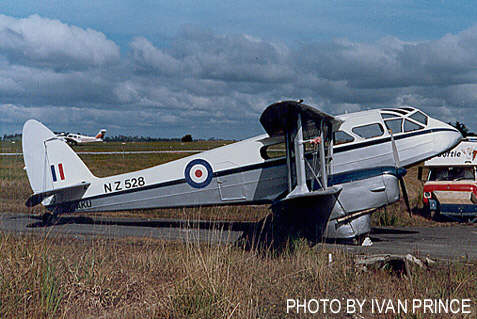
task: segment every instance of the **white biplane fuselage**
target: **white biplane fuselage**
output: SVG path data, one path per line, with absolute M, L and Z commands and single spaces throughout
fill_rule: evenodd
M 215 205 L 275 203 L 290 193 L 291 181 L 296 175 L 290 173 L 291 164 L 280 145 L 284 143 L 285 137 L 265 134 L 146 169 L 102 178 L 95 177 L 73 151 L 62 141 L 55 138 L 54 134 L 39 122 L 32 120 L 25 123 L 23 134 L 23 145 L 26 168 L 34 194 L 26 204 L 30 206 L 41 203 L 56 213 L 73 212 L 106 211 Z M 311 191 L 328 186 L 337 188 L 332 210 L 324 217 L 329 222 L 325 236 L 332 238 L 352 238 L 370 232 L 370 210 L 390 204 L 398 200 L 400 195 L 398 180 L 404 173 L 396 168 L 391 139 L 388 129 L 392 130 L 401 166 L 408 166 L 444 152 L 455 145 L 461 138 L 460 133 L 450 125 L 430 117 L 415 108 L 395 108 L 391 109 L 379 109 L 341 115 L 333 118 L 342 121 L 339 129 L 334 131 L 334 146 L 328 142 L 331 152 L 327 153 L 326 181 L 317 186 L 312 182 L 314 174 L 310 165 L 306 166 L 306 181 Z M 313 152 L 305 150 L 305 160 L 315 160 Z

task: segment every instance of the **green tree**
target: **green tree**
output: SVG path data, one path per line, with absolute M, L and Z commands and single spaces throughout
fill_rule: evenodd
M 181 139 L 181 142 L 192 142 L 193 140 L 191 135 L 189 134 L 184 135 Z
M 471 132 L 466 126 L 465 124 L 458 121 L 457 121 L 454 123 L 450 122 L 449 124 L 453 126 L 460 131 L 463 137 L 465 137 L 471 135 L 475 135 L 475 133 Z

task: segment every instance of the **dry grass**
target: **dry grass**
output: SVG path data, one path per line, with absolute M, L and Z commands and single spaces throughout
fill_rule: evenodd
M 286 298 L 389 298 L 393 300 L 419 298 L 470 298 L 474 301 L 473 312 L 477 311 L 474 304 L 477 297 L 477 265 L 442 265 L 429 270 L 414 269 L 410 278 L 387 270 L 377 270 L 369 272 L 356 271 L 351 256 L 339 251 L 329 251 L 320 247 L 312 248 L 300 241 L 290 243 L 288 248 L 279 254 L 269 251 L 248 250 L 228 244 L 224 245 L 201 244 L 191 241 L 184 244 L 176 244 L 150 240 L 120 240 L 55 238 L 28 236 L 23 237 L 14 237 L 2 234 L 0 238 L 0 318 L 98 318 L 277 318 L 286 316 Z M 333 255 L 333 263 L 329 264 L 328 253 Z M 418 315 L 401 318 L 425 318 Z M 346 317 L 343 313 L 332 318 Z M 395 318 L 381 315 L 379 318 Z M 368 313 L 365 318 L 374 318 Z

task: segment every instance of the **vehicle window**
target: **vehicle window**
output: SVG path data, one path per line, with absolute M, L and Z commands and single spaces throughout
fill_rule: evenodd
M 403 132 L 402 131 L 402 119 L 395 119 L 393 120 L 387 120 L 386 119 L 385 124 L 388 130 L 392 130 L 393 135 L 394 134 Z
M 354 141 L 354 139 L 352 136 L 345 132 L 341 131 L 336 131 L 334 134 L 334 145 L 339 145 L 347 143 Z
M 409 116 L 412 119 L 425 125 L 427 125 L 428 121 L 428 117 L 423 113 L 419 111 Z
M 443 167 L 439 168 L 432 168 L 429 178 L 430 181 L 447 181 L 470 180 L 474 180 L 474 169 L 471 167 Z
M 414 110 L 413 108 L 407 107 L 400 107 L 402 108 L 398 108 L 400 109 L 408 111 L 410 111 L 410 112 Z
M 371 124 L 352 128 L 352 132 L 354 133 L 361 137 L 366 138 L 370 138 L 379 136 L 383 135 L 384 131 L 383 127 L 378 123 L 373 123 L 375 124 Z
M 405 120 L 404 125 L 404 132 L 408 132 L 418 130 L 423 128 L 423 127 L 411 121 L 407 120 Z

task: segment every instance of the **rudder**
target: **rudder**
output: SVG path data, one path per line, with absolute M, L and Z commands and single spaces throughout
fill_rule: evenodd
M 75 152 L 71 149 L 63 139 L 57 137 L 54 133 L 41 123 L 35 120 L 28 120 L 24 125 L 23 129 L 22 140 L 23 153 L 26 170 L 31 187 L 34 193 L 39 193 L 78 184 L 84 182 L 88 182 L 95 178 L 88 168 Z

